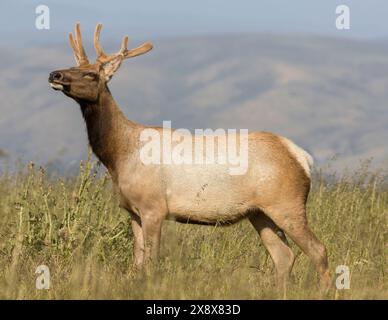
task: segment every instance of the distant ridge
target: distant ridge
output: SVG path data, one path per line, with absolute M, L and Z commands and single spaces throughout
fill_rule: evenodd
M 366 41 L 296 35 L 242 34 L 154 40 L 155 48 L 149 55 L 133 59 L 122 68 L 111 82 L 110 87 L 118 103 L 129 118 L 140 123 L 160 125 L 163 120 L 171 120 L 174 127 L 201 128 L 247 128 L 251 130 L 268 130 L 288 137 L 311 153 L 318 164 L 337 154 L 337 166 L 357 166 L 359 159 L 374 157 L 376 163 L 388 163 L 388 150 L 384 137 L 388 137 L 388 45 L 378 41 Z M 55 167 L 64 170 L 77 165 L 80 158 L 86 158 L 87 144 L 84 125 L 77 105 L 48 87 L 47 79 L 49 71 L 74 65 L 71 51 L 64 38 L 62 47 L 34 48 L 16 51 L 9 55 L 0 50 L 2 75 L 0 79 L 0 146 L 13 156 L 43 164 L 55 163 Z

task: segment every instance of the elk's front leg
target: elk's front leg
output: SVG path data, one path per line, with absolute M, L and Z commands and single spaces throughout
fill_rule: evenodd
M 144 239 L 140 217 L 136 214 L 132 212 L 130 212 L 131 218 L 132 229 L 134 237 L 134 250 L 133 248 L 134 256 L 134 267 L 139 268 L 143 265 L 144 261 L 144 250 L 145 252 L 144 243 Z
M 151 210 L 144 210 L 141 214 L 141 219 L 144 241 L 144 258 L 145 262 L 152 260 L 156 260 L 159 254 L 161 231 L 162 223 L 165 217 L 165 215 L 157 211 Z

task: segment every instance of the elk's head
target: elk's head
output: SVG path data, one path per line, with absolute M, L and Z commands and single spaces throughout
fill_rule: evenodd
M 146 53 L 152 49 L 152 44 L 146 43 L 136 48 L 129 50 L 127 48 L 129 37 L 125 36 L 122 42 L 120 50 L 117 53 L 109 55 L 105 54 L 101 46 L 99 39 L 102 26 L 101 24 L 97 24 L 94 35 L 94 44 L 97 56 L 95 63 L 90 64 L 82 44 L 81 30 L 78 22 L 75 29 L 75 38 L 69 32 L 69 41 L 74 53 L 75 59 L 77 63 L 77 67 L 50 72 L 49 78 L 49 82 L 52 88 L 56 90 L 60 90 L 68 96 L 78 101 L 97 101 L 101 90 L 119 68 L 123 60 L 128 58 L 137 56 Z

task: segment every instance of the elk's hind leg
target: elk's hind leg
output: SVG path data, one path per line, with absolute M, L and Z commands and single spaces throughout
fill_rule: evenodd
M 248 218 L 259 234 L 274 263 L 276 270 L 278 287 L 285 297 L 288 279 L 294 263 L 295 257 L 289 246 L 284 234 L 274 223 L 271 219 L 261 212 L 256 212 Z
M 311 260 L 315 266 L 320 276 L 321 282 L 321 287 L 325 293 L 329 288 L 331 280 L 329 274 L 327 253 L 324 245 L 316 237 L 307 224 L 306 209 L 304 204 L 296 205 L 285 204 L 270 208 L 266 212 L 271 218 L 302 250 Z

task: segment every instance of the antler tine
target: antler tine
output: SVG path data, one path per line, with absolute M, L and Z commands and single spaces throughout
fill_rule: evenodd
M 125 36 L 122 41 L 121 47 L 119 52 L 117 53 L 122 55 L 124 59 L 131 57 L 135 57 L 135 56 L 143 54 L 147 52 L 153 48 L 153 45 L 150 43 L 145 43 L 138 47 L 130 50 L 128 50 L 128 36 Z
M 127 47 L 128 45 L 128 36 L 125 36 L 122 41 L 121 47 L 119 52 L 117 53 L 122 55 L 124 59 L 131 57 L 135 57 L 135 56 L 143 54 L 147 52 L 153 48 L 153 45 L 150 43 L 145 43 L 138 47 L 130 50 L 129 51 Z
M 70 31 L 69 36 L 69 41 L 72 48 L 74 52 L 76 60 L 79 66 L 87 64 L 89 64 L 89 62 L 82 43 L 82 38 L 80 29 L 80 25 L 81 24 L 77 23 L 75 29 L 75 39 L 74 39 L 72 34 Z
M 77 23 L 76 26 L 76 40 L 78 44 L 79 51 L 81 55 L 81 58 L 87 63 L 88 63 L 88 59 L 85 51 L 83 45 L 82 41 L 82 37 L 80 27 L 80 23 Z
M 115 58 L 119 55 L 121 55 L 123 60 L 130 57 L 134 57 L 142 54 L 147 52 L 153 48 L 152 44 L 146 43 L 134 49 L 128 50 L 128 36 L 125 36 L 122 41 L 120 49 L 117 53 L 109 55 L 105 54 L 100 43 L 100 35 L 102 24 L 97 24 L 95 29 L 94 38 L 94 44 L 97 56 L 96 62 L 105 63 Z
M 122 54 L 124 57 L 125 55 L 128 50 L 127 48 L 128 44 L 128 36 L 125 36 L 122 41 L 121 47 L 119 51 L 119 54 Z
M 72 48 L 76 58 L 77 63 L 79 59 L 78 58 L 78 52 L 77 47 L 75 43 L 75 41 L 73 37 L 72 32 L 69 32 L 69 42 Z
M 102 26 L 100 23 L 96 25 L 94 36 L 94 44 L 96 52 L 97 57 L 96 60 L 100 62 L 105 62 L 108 56 L 105 54 L 100 43 L 100 34 Z
M 151 43 L 147 42 L 135 48 L 128 50 L 129 49 L 125 49 L 124 56 L 124 58 L 136 57 L 137 56 L 146 53 L 152 49 L 153 47 L 153 45 Z M 128 42 L 128 39 L 127 40 Z
M 97 24 L 95 29 L 94 38 L 94 44 L 97 56 L 96 61 L 101 63 L 105 63 L 115 58 L 117 55 L 122 54 L 124 58 L 124 52 L 126 49 L 128 42 L 128 37 L 124 38 L 121 47 L 120 51 L 118 53 L 109 55 L 105 54 L 100 42 L 100 33 L 102 28 L 102 24 Z

